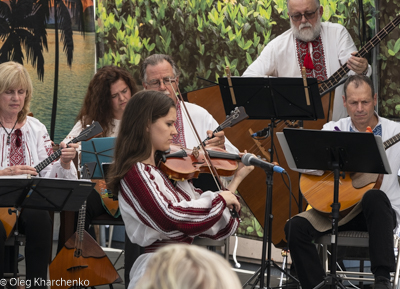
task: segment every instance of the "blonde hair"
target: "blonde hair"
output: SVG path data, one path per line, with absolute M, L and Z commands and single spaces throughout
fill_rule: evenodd
M 136 285 L 135 289 L 234 289 L 239 289 L 241 286 L 238 276 L 233 272 L 229 263 L 219 255 L 215 253 L 194 245 L 180 244 L 174 244 L 163 247 L 153 255 L 149 261 L 145 274 Z
M 21 88 L 26 90 L 26 94 L 23 108 L 18 114 L 18 122 L 24 121 L 27 115 L 30 111 L 30 104 L 32 97 L 33 92 L 33 88 L 30 76 L 24 66 L 16 62 L 11 61 L 0 64 L 0 95 L 4 92 L 9 89 L 17 89 Z

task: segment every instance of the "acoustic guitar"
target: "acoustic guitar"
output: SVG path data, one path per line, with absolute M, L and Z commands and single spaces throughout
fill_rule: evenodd
M 85 141 L 97 136 L 103 132 L 102 128 L 98 122 L 94 122 L 94 123 L 85 129 L 75 138 L 70 141 L 67 145 L 71 143 L 76 143 L 81 141 Z M 0 219 L 6 231 L 7 237 L 9 236 L 16 223 L 16 216 L 10 211 L 16 209 L 12 208 L 0 208 Z M 40 163 L 34 167 L 37 173 L 39 173 L 50 164 L 55 160 L 57 160 L 61 155 L 61 150 L 58 150 L 51 155 Z
M 304 197 L 311 207 L 322 213 L 327 214 L 331 213 L 332 193 L 334 189 L 334 173 L 329 171 L 324 173 L 322 176 L 303 174 L 300 179 L 300 188 Z M 351 176 L 340 180 L 339 187 L 339 195 L 340 211 L 342 215 L 351 210 L 361 199 L 365 192 L 373 188 L 379 189 L 383 179 L 383 175 L 375 174 L 365 174 L 357 173 L 355 174 L 348 174 Z M 385 150 L 400 141 L 400 133 L 394 136 L 383 143 Z

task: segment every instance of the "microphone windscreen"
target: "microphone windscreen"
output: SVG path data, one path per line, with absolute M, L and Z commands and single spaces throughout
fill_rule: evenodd
M 253 156 L 252 154 L 248 153 L 247 153 L 243 155 L 241 159 L 242 163 L 246 166 L 251 166 L 250 161 L 250 160 Z

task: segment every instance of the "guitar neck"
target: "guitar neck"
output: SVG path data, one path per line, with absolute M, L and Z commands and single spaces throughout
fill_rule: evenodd
M 383 141 L 384 148 L 385 150 L 389 148 L 395 144 L 400 141 L 400 133 L 396 135 L 384 142 Z
M 77 232 L 77 237 L 75 240 L 75 246 L 77 249 L 81 249 L 82 247 L 83 240 L 84 236 L 85 224 L 86 204 L 86 202 L 85 200 L 79 211 L 78 216 L 77 227 L 76 234 Z
M 72 143 L 76 143 L 81 141 L 85 141 L 89 139 L 97 136 L 101 134 L 103 130 L 98 122 L 94 121 L 90 126 L 85 129 L 76 137 L 67 143 L 67 146 Z M 43 161 L 34 167 L 37 172 L 38 173 L 48 166 L 50 164 L 55 160 L 61 156 L 61 149 L 59 149 Z
M 375 47 L 395 28 L 399 25 L 400 21 L 400 15 L 398 15 L 379 32 L 366 44 L 360 49 L 356 55 L 358 57 L 364 57 L 368 53 Z M 346 64 L 344 64 L 326 81 L 320 85 L 319 90 L 320 95 L 324 95 L 326 91 L 335 85 L 340 82 L 340 80 L 350 71 Z
M 61 156 L 61 150 L 57 150 L 56 152 L 51 155 L 43 161 L 36 166 L 34 167 L 37 173 L 39 173 L 40 172 L 55 160 L 59 157 Z

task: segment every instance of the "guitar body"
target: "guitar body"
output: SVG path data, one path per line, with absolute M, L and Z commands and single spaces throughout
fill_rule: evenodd
M 5 229 L 7 238 L 8 238 L 14 227 L 16 222 L 16 216 L 14 213 L 10 215 L 8 211 L 10 208 L 5 207 L 7 208 L 0 208 L 0 221 L 2 222 Z M 15 209 L 13 208 L 11 208 L 11 209 Z
M 77 283 L 73 284 L 67 284 L 67 282 L 56 284 L 54 282 L 53 286 L 61 289 L 65 289 L 73 287 L 90 287 L 100 285 L 110 284 L 118 282 L 123 282 L 109 259 L 95 240 L 85 231 L 83 231 L 83 236 L 84 240 L 79 258 L 75 256 L 76 251 L 75 242 L 78 235 L 76 233 L 68 240 L 52 262 L 49 267 L 50 281 L 55 282 L 61 280 L 67 281 L 70 280 L 85 282 L 85 284 L 81 285 Z
M 114 200 L 111 195 L 109 196 L 106 190 L 106 184 L 104 179 L 92 179 L 91 181 L 95 183 L 96 183 L 95 188 L 95 189 L 99 194 L 104 204 L 107 208 L 110 214 L 113 216 L 118 212 L 119 205 L 118 200 Z
M 332 210 L 331 205 L 333 203 L 334 181 L 334 173 L 329 171 L 320 176 L 302 174 L 300 181 L 300 188 L 304 197 L 311 206 L 313 208 L 322 213 L 330 214 Z M 347 173 L 345 179 L 340 178 L 339 193 L 340 212 L 347 211 L 357 204 L 368 190 L 379 187 L 382 181 L 383 175 L 380 175 L 376 183 L 370 183 L 360 188 L 354 188 L 353 185 L 352 180 Z

